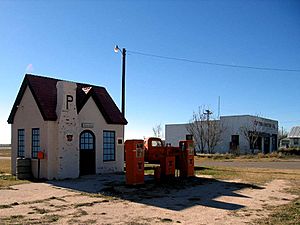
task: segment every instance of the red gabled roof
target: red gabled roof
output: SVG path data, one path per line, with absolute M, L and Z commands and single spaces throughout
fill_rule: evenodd
M 15 114 L 23 96 L 27 86 L 31 91 L 39 109 L 44 120 L 49 121 L 56 121 L 57 119 L 56 111 L 57 97 L 57 92 L 56 85 L 59 80 L 52 78 L 26 74 L 8 119 L 8 123 L 12 124 L 14 119 Z M 92 97 L 103 116 L 108 124 L 121 124 L 125 125 L 127 122 L 114 102 L 104 87 L 101 87 L 87 84 L 77 83 L 76 98 L 77 111 L 79 112 L 83 107 L 89 98 Z M 84 87 L 93 87 L 86 95 L 82 89 Z

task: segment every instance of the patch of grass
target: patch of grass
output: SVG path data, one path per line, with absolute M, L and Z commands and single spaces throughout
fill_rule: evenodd
M 21 215 L 13 215 L 11 216 L 2 218 L 2 220 L 4 223 L 5 224 L 23 224 L 25 216 Z
M 154 169 L 150 168 L 145 168 L 144 173 L 146 175 L 154 175 Z
M 195 160 L 198 161 L 208 160 L 225 161 L 274 161 L 282 161 L 300 159 L 300 156 L 294 155 L 287 155 L 283 154 L 280 152 L 271 152 L 273 153 L 265 154 L 260 153 L 253 155 L 254 154 L 241 155 L 237 156 L 237 155 L 227 153 L 225 154 L 218 154 L 220 153 L 212 154 L 202 154 L 195 156 Z
M 279 206 L 277 206 L 267 220 L 263 221 L 258 221 L 259 223 L 257 224 L 268 225 L 278 225 L 285 224 L 289 225 L 296 224 L 300 224 L 300 179 L 293 181 L 292 185 L 294 185 L 292 187 L 286 190 L 288 192 L 294 195 L 296 195 L 299 197 L 297 198 L 288 204 Z
M 199 171 L 196 167 L 195 170 L 196 175 L 207 175 L 211 176 L 216 179 L 235 179 L 238 177 L 239 177 L 238 171 L 236 171 L 230 168 L 229 170 L 227 169 L 222 169 L 218 167 L 219 168 L 213 167 L 202 167 Z
M 11 160 L 9 159 L 0 159 L 0 174 L 11 174 Z
M 50 212 L 51 211 L 47 209 L 34 207 L 33 209 L 38 213 L 41 214 L 45 214 Z
M 7 204 L 9 205 L 0 205 L 0 209 L 12 208 L 11 204 Z
M 99 193 L 87 193 L 85 192 L 79 193 L 84 196 L 88 196 L 94 198 L 100 198 L 104 200 L 101 201 L 97 203 L 103 203 L 112 201 L 117 200 L 119 199 L 115 196 L 112 196 L 103 194 L 103 189 L 99 191 L 101 192 Z
M 51 214 L 49 215 L 44 215 L 41 219 L 41 223 L 43 224 L 57 222 L 60 218 L 60 216 L 55 214 Z
M 273 212 L 267 218 L 259 219 L 255 220 L 253 224 L 260 225 L 291 225 L 300 224 L 300 198 L 299 198 L 286 205 L 277 206 L 273 208 Z
M 250 168 L 245 168 L 223 167 L 201 167 L 199 168 L 195 167 L 195 171 L 196 175 L 209 175 L 216 179 L 231 180 L 235 179 L 239 179 L 245 182 L 257 184 L 263 184 L 272 180 L 277 179 L 283 179 L 295 181 L 300 180 L 300 170 L 288 170 L 272 169 Z
M 29 183 L 31 181 L 25 180 L 19 180 L 15 178 L 17 177 L 10 175 L 1 175 L 0 173 L 0 190 L 3 189 L 10 189 L 9 187 L 13 185 L 21 184 L 25 183 Z
M 13 206 L 16 206 L 20 204 L 16 202 L 13 203 L 4 205 L 0 205 L 0 209 L 11 208 L 13 208 Z
M 79 217 L 88 215 L 87 211 L 86 211 L 82 209 L 78 209 L 73 215 L 73 217 L 78 218 Z
M 210 175 L 216 179 L 239 179 L 244 182 L 258 184 L 263 184 L 272 180 L 277 179 L 285 179 L 290 181 L 294 185 L 289 189 L 285 191 L 299 196 L 298 198 L 288 204 L 269 208 L 272 212 L 267 218 L 259 219 L 255 220 L 252 224 L 259 225 L 289 225 L 300 224 L 300 170 L 290 170 L 268 169 L 246 168 L 240 168 L 208 167 L 201 167 L 196 169 L 196 174 L 203 175 Z M 276 196 L 273 197 L 276 198 Z
M 50 214 L 49 215 L 45 215 L 40 218 L 33 219 L 27 218 L 23 215 L 14 215 L 7 217 L 1 218 L 1 222 L 5 222 L 2 224 L 48 224 L 56 222 L 60 219 L 60 215 Z
M 94 202 L 89 202 L 87 203 L 79 203 L 74 206 L 75 208 L 87 206 L 88 207 L 90 207 L 94 205 Z
M 48 199 L 49 200 L 56 200 L 64 202 L 66 202 L 66 200 L 60 197 L 57 197 L 53 196 Z M 67 197 L 66 195 L 65 197 Z
M 26 180 L 17 180 L 15 176 L 11 175 L 11 160 L 9 159 L 0 159 L 0 190 L 3 189 L 8 189 L 9 186 L 20 184 L 30 182 Z

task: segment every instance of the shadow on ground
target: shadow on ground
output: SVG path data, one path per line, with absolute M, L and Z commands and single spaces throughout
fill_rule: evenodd
M 101 194 L 105 196 L 117 197 L 121 199 L 152 206 L 178 211 L 199 205 L 226 210 L 236 210 L 246 207 L 243 205 L 216 200 L 218 197 L 229 196 L 239 198 L 250 198 L 247 196 L 242 195 L 236 192 L 245 188 L 257 189 L 264 189 L 261 187 L 254 185 L 243 183 L 230 182 L 208 178 L 194 177 L 182 180 L 177 178 L 171 179 L 166 182 L 160 183 L 155 183 L 153 175 L 145 176 L 145 184 L 137 186 L 125 186 L 125 174 L 110 174 L 108 175 L 100 175 L 84 176 L 78 179 L 73 180 L 53 181 L 47 182 L 58 188 L 67 188 L 76 191 L 93 194 Z

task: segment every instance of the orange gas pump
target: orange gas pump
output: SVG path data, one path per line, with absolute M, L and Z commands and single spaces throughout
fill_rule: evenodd
M 125 143 L 125 147 L 126 167 L 126 184 L 131 185 L 144 184 L 144 147 L 143 149 L 144 141 L 142 140 L 126 140 Z
M 181 141 L 179 142 L 179 146 L 181 151 L 180 158 L 180 177 L 189 177 L 194 176 L 194 150 L 193 141 L 191 140 L 184 140 L 186 141 Z
M 174 177 L 175 175 L 175 156 L 164 156 L 160 158 L 161 175 L 163 177 Z

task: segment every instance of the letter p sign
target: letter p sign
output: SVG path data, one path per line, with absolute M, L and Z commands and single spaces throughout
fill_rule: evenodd
M 66 107 L 67 111 L 69 108 L 69 103 L 73 102 L 73 96 L 71 95 L 67 95 L 66 98 Z

